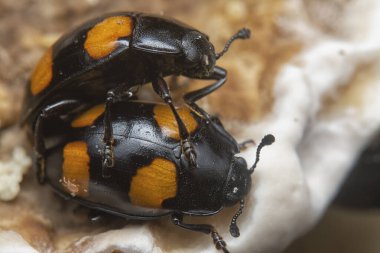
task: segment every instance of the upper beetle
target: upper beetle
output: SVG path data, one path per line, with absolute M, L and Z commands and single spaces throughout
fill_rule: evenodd
M 115 163 L 109 178 L 102 177 L 102 153 L 104 129 L 104 105 L 98 105 L 76 116 L 58 136 L 63 138 L 46 151 L 47 181 L 60 194 L 90 208 L 133 219 L 152 219 L 171 214 L 171 219 L 174 224 L 186 229 L 211 234 L 217 248 L 227 252 L 226 244 L 211 224 L 187 224 L 183 222 L 183 215 L 191 215 L 206 216 L 216 214 L 225 206 L 232 206 L 240 202 L 240 208 L 231 221 L 230 230 L 232 237 L 240 236 L 236 221 L 244 206 L 244 198 L 251 188 L 251 176 L 258 161 L 261 148 L 272 143 L 275 138 L 271 135 L 266 135 L 258 146 L 254 165 L 249 170 L 246 162 L 243 158 L 235 156 L 239 152 L 241 147 L 227 131 L 216 117 L 205 118 L 197 111 L 184 107 L 178 109 L 179 114 L 191 136 L 195 151 L 199 154 L 196 158 L 197 168 L 192 167 L 180 150 L 179 132 L 170 107 L 164 104 L 153 104 L 137 102 L 119 102 L 112 105 L 112 126 L 114 130 L 115 143 L 114 147 Z
M 194 163 L 196 154 L 190 141 L 189 134 L 174 107 L 169 89 L 163 77 L 170 75 L 182 75 L 192 78 L 216 80 L 215 83 L 204 88 L 185 94 L 184 99 L 193 109 L 197 109 L 195 102 L 223 85 L 226 80 L 226 71 L 215 65 L 216 60 L 225 53 L 235 39 L 244 39 L 249 37 L 250 31 L 244 28 L 231 37 L 220 53 L 215 53 L 214 47 L 205 34 L 187 25 L 173 19 L 169 19 L 164 17 L 130 12 L 121 12 L 103 16 L 89 21 L 63 36 L 53 45 L 46 52 L 37 65 L 27 86 L 21 121 L 30 125 L 34 130 L 35 148 L 37 155 L 37 166 L 40 182 L 44 181 L 44 166 L 43 155 L 45 148 L 41 134 L 45 118 L 65 115 L 79 108 L 85 103 L 95 104 L 106 101 L 104 141 L 105 145 L 103 152 L 103 177 L 109 176 L 109 168 L 113 167 L 113 136 L 110 119 L 110 105 L 114 102 L 121 99 L 130 99 L 134 94 L 137 86 L 151 81 L 155 91 L 170 107 L 178 124 L 179 132 L 179 138 L 186 157 L 190 162 Z

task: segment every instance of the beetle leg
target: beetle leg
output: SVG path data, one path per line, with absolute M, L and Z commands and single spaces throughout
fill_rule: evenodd
M 197 105 L 195 102 L 213 92 L 219 88 L 224 85 L 227 79 L 227 71 L 224 69 L 220 67 L 216 66 L 213 73 L 210 77 L 204 78 L 202 79 L 208 79 L 217 80 L 216 82 L 210 85 L 200 89 L 186 93 L 183 97 L 188 106 L 192 108 L 193 110 L 197 111 L 205 117 L 208 122 L 212 122 L 216 120 L 220 121 L 219 120 L 218 118 L 210 115 Z M 221 134 L 231 140 L 231 142 L 235 142 L 235 141 L 231 136 L 227 135 L 223 132 L 221 132 Z M 219 125 L 221 124 L 220 122 Z
M 123 99 L 127 101 L 133 97 L 136 91 L 131 89 L 125 90 L 123 86 L 120 86 L 115 89 L 108 91 L 105 105 L 104 124 L 104 135 L 103 140 L 105 145 L 103 154 L 102 173 L 103 178 L 107 178 L 110 177 L 110 169 L 114 166 L 114 162 L 113 145 L 114 143 L 111 116 L 111 105 L 117 101 Z
M 180 227 L 186 229 L 194 231 L 201 232 L 206 234 L 210 234 L 212 238 L 215 245 L 216 249 L 221 250 L 225 253 L 229 253 L 229 252 L 226 247 L 226 243 L 223 239 L 218 233 L 212 225 L 206 224 L 189 224 L 183 223 L 183 215 L 178 213 L 175 213 L 171 215 L 171 220 L 175 225 Z
M 111 104 L 114 102 L 115 98 L 115 92 L 110 90 L 107 94 L 106 105 L 105 103 L 104 125 L 104 133 L 103 140 L 105 145 L 104 148 L 103 156 L 102 171 L 102 175 L 105 179 L 106 178 L 110 177 L 110 170 L 114 165 L 114 160 L 112 146 L 114 141 L 113 138 L 113 134 L 111 118 Z
M 172 98 L 167 84 L 163 78 L 159 77 L 152 82 L 153 88 L 158 95 L 163 99 L 165 103 L 169 105 L 175 117 L 176 121 L 178 125 L 181 142 L 181 146 L 186 158 L 190 163 L 191 167 L 196 167 L 196 155 L 190 139 L 190 136 L 187 130 L 185 125 L 179 115 L 172 101 Z
M 249 140 L 246 140 L 238 144 L 239 150 L 244 150 L 248 148 L 248 145 L 246 144 L 253 144 L 254 146 L 255 142 L 255 141 L 251 139 L 247 139 Z
M 45 156 L 45 144 L 43 138 L 43 125 L 44 121 L 52 117 L 62 115 L 71 111 L 79 106 L 80 102 L 77 100 L 63 100 L 45 107 L 38 116 L 35 123 L 34 128 L 34 138 L 35 148 L 34 148 L 36 155 L 36 171 L 38 182 L 42 185 L 46 179 Z
M 202 78 L 202 79 L 209 80 L 217 80 L 216 82 L 210 85 L 200 89 L 186 93 L 183 97 L 185 101 L 189 106 L 198 111 L 202 113 L 208 118 L 210 118 L 210 116 L 198 106 L 195 102 L 213 92 L 219 88 L 223 85 L 224 85 L 227 79 L 227 71 L 224 69 L 220 67 L 216 66 L 212 75 L 206 78 Z
M 193 103 L 207 95 L 213 92 L 217 89 L 224 85 L 227 79 L 227 71 L 224 69 L 220 67 L 216 66 L 212 75 L 206 78 L 202 78 L 202 79 L 207 80 L 217 80 L 216 82 L 210 85 L 205 87 L 185 94 L 184 97 L 185 101 L 189 103 L 189 104 Z

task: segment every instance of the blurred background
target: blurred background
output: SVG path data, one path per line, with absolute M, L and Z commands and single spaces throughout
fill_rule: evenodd
M 296 253 L 345 252 L 349 253 L 364 252 L 372 253 L 379 252 L 380 248 L 380 186 L 380 134 L 376 134 L 370 143 L 363 151 L 344 182 L 330 207 L 315 228 L 314 228 L 304 236 L 294 242 L 285 252 L 288 253 Z
M 230 36 L 241 27 L 248 27 L 253 31 L 253 37 L 250 43 L 236 43 L 226 55 L 218 63 L 229 71 L 229 84 L 207 98 L 202 102 L 202 106 L 211 113 L 217 113 L 232 133 L 238 135 L 240 131 L 238 125 L 260 120 L 272 107 L 273 101 L 272 88 L 280 68 L 308 45 L 307 43 L 280 21 L 289 18 L 289 5 L 280 0 L 231 0 L 227 1 L 217 0 L 204 1 L 200 0 L 145 1 L 89 0 L 38 0 L 0 0 L 0 160 L 5 161 L 14 157 L 15 147 L 21 147 L 30 154 L 30 147 L 23 133 L 19 131 L 17 124 L 25 83 L 36 63 L 46 49 L 61 35 L 84 21 L 107 12 L 120 11 L 130 11 L 147 12 L 171 16 L 191 25 L 206 33 L 219 51 Z M 285 253 L 331 253 L 335 252 L 354 253 L 373 253 L 380 252 L 380 177 L 380 136 L 375 136 L 365 149 L 332 204 L 316 227 L 288 247 Z M 37 185 L 31 169 L 27 174 L 21 186 L 21 194 L 15 200 L 0 203 L 0 230 L 17 230 L 32 246 L 41 251 L 68 244 L 57 239 L 61 236 L 68 242 L 88 232 L 90 228 L 85 226 L 80 232 L 71 230 L 71 224 L 86 223 L 73 218 L 68 222 L 59 221 L 63 203 L 55 198 L 47 189 L 36 189 Z M 305 0 L 296 2 L 304 6 L 304 15 L 309 22 L 317 26 L 328 36 L 339 35 L 343 37 L 347 36 L 335 20 L 352 1 L 348 0 Z M 48 205 L 37 198 L 41 192 L 57 203 Z M 24 154 L 23 167 L 30 168 L 29 158 Z M 230 98 L 232 93 L 234 98 L 225 106 L 226 97 Z M 103 231 L 108 228 L 97 227 L 95 231 Z M 17 211 L 18 217 L 13 216 Z

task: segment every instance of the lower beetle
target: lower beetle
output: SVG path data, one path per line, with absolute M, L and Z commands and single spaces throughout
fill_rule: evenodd
M 244 206 L 244 198 L 251 188 L 251 176 L 258 161 L 261 148 L 274 142 L 273 135 L 266 135 L 258 146 L 254 165 L 248 170 L 246 160 L 235 156 L 245 143 L 239 145 L 216 117 L 206 117 L 188 107 L 177 108 L 179 115 L 190 133 L 195 150 L 199 154 L 196 158 L 198 166 L 194 168 L 185 158 L 180 143 L 176 137 L 179 135 L 177 124 L 169 106 L 162 104 L 123 101 L 113 104 L 111 118 L 115 141 L 115 167 L 110 172 L 112 176 L 106 179 L 102 175 L 102 155 L 104 128 L 104 117 L 105 105 L 101 104 L 91 108 L 69 120 L 62 140 L 48 148 L 45 159 L 47 167 L 46 173 L 47 181 L 60 195 L 74 200 L 87 207 L 131 219 L 153 219 L 170 214 L 172 222 L 179 227 L 211 235 L 217 249 L 229 252 L 223 239 L 211 224 L 188 224 L 183 221 L 183 215 L 209 216 L 218 213 L 224 206 L 232 206 L 240 202 L 240 208 L 231 220 L 230 229 L 231 236 L 240 236 L 236 222 Z

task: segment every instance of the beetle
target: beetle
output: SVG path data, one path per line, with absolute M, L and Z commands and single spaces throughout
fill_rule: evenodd
M 207 117 L 190 107 L 182 107 L 177 110 L 185 126 L 191 135 L 191 140 L 197 153 L 197 167 L 193 168 L 181 151 L 181 145 L 177 138 L 179 134 L 177 124 L 169 106 L 164 104 L 135 101 L 122 101 L 114 104 L 111 109 L 111 120 L 115 141 L 114 151 L 115 159 L 114 169 L 110 171 L 112 177 L 102 177 L 102 155 L 104 128 L 105 104 L 94 106 L 70 119 L 62 132 L 63 137 L 46 150 L 47 180 L 56 192 L 66 198 L 74 200 L 87 207 L 131 219 L 150 220 L 170 215 L 173 223 L 179 227 L 211 235 L 217 249 L 228 252 L 225 242 L 212 225 L 206 224 L 188 224 L 183 221 L 184 215 L 208 216 L 216 214 L 224 207 L 228 207 L 240 203 L 240 208 L 232 219 L 230 226 L 230 234 L 236 238 L 240 235 L 236 222 L 244 207 L 244 198 L 251 188 L 251 176 L 259 160 L 260 149 L 275 142 L 273 135 L 266 135 L 258 146 L 254 165 L 249 170 L 246 162 L 243 158 L 235 156 L 246 143 L 239 145 L 236 141 L 224 128 L 219 119 L 213 116 Z
M 103 176 L 108 177 L 110 173 L 109 169 L 113 167 L 113 136 L 110 119 L 110 108 L 112 103 L 121 99 L 131 99 L 136 93 L 136 87 L 151 81 L 154 90 L 171 109 L 178 124 L 181 145 L 189 161 L 194 163 L 196 154 L 190 141 L 189 134 L 174 107 L 171 94 L 167 84 L 163 78 L 170 75 L 181 75 L 191 78 L 211 80 L 216 80 L 215 83 L 184 95 L 185 102 L 197 110 L 196 101 L 217 89 L 225 83 L 227 74 L 226 70 L 215 65 L 216 60 L 224 54 L 234 40 L 250 38 L 250 30 L 243 28 L 229 39 L 221 53 L 215 53 L 214 48 L 207 35 L 179 21 L 161 16 L 130 12 L 119 12 L 105 15 L 89 21 L 61 37 L 53 46 L 49 48 L 40 60 L 35 69 L 26 88 L 24 103 L 21 122 L 26 123 L 33 129 L 34 135 L 38 177 L 40 182 L 44 183 L 44 159 L 45 145 L 42 140 L 41 132 L 46 118 L 65 115 L 79 108 L 85 103 L 97 104 L 106 101 L 105 129 L 103 138 L 105 143 L 103 154 Z

